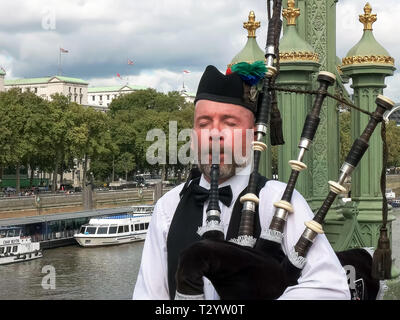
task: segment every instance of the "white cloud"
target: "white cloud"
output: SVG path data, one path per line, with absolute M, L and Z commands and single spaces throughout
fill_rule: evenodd
M 98 85 L 94 81 L 114 83 L 116 73 L 129 75 L 130 81 L 154 87 L 163 91 L 181 87 L 181 70 L 188 69 L 193 72 L 185 77 L 185 85 L 194 93 L 202 72 L 209 63 L 215 65 L 223 72 L 230 61 L 243 47 L 247 39 L 242 23 L 247 20 L 249 10 L 254 10 L 257 20 L 261 21 L 261 28 L 257 30 L 258 42 L 261 48 L 265 47 L 266 25 L 266 2 L 258 0 L 237 1 L 219 0 L 148 0 L 144 1 L 108 0 L 16 0 L 0 2 L 0 62 L 7 70 L 8 76 L 21 77 L 30 77 L 56 74 L 57 68 L 59 47 L 67 48 L 70 52 L 62 57 L 64 74 L 89 80 L 92 85 Z M 340 0 L 337 4 L 337 53 L 341 58 L 361 39 L 362 27 L 357 17 L 361 12 L 367 0 Z M 395 59 L 397 68 L 400 57 L 400 43 L 397 33 L 397 21 L 392 12 L 400 12 L 400 2 L 395 0 L 370 0 L 373 12 L 378 14 L 378 20 L 374 25 L 374 34 L 379 43 L 384 46 Z M 396 70 L 395 76 L 387 80 L 388 87 L 384 92 L 396 94 L 400 91 L 400 79 Z M 132 68 L 126 64 L 127 58 L 134 60 L 135 64 Z M 43 24 L 49 26 L 54 19 L 55 29 L 43 28 Z

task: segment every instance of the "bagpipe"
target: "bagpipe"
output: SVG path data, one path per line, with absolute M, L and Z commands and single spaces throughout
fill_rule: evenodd
M 383 120 L 383 114 L 394 106 L 393 102 L 380 94 L 376 99 L 376 109 L 372 114 L 369 121 L 360 137 L 355 140 L 340 170 L 338 181 L 329 181 L 329 193 L 312 220 L 305 222 L 305 229 L 295 246 L 285 253 L 282 248 L 285 226 L 289 215 L 295 214 L 291 201 L 299 173 L 308 167 L 302 160 L 306 151 L 310 149 L 320 121 L 320 112 L 329 87 L 335 83 L 335 77 L 332 73 L 324 71 L 319 73 L 317 79 L 319 86 L 312 109 L 306 117 L 298 147 L 299 151 L 297 159 L 289 161 L 291 172 L 289 179 L 280 201 L 274 203 L 275 211 L 269 227 L 263 230 L 257 240 L 254 235 L 254 217 L 259 200 L 256 190 L 259 176 L 258 171 L 262 152 L 266 150 L 266 145 L 262 140 L 267 134 L 270 114 L 274 98 L 270 90 L 271 80 L 278 71 L 274 66 L 281 27 L 280 15 L 282 3 L 274 0 L 273 17 L 269 20 L 266 53 L 266 64 L 268 71 L 259 100 L 255 128 L 256 138 L 252 145 L 253 153 L 253 170 L 250 176 L 246 194 L 239 199 L 242 204 L 241 218 L 238 237 L 230 241 L 225 241 L 220 219 L 220 209 L 218 203 L 218 187 L 219 165 L 213 162 L 210 175 L 210 200 L 206 211 L 207 217 L 205 226 L 198 228 L 202 238 L 181 252 L 176 273 L 176 292 L 175 299 L 204 299 L 203 277 L 209 279 L 221 298 L 230 300 L 239 299 L 278 299 L 288 287 L 297 285 L 307 261 L 307 255 L 317 236 L 323 233 L 322 224 L 337 195 L 346 191 L 343 185 L 360 161 L 368 147 L 368 141 L 379 123 Z M 373 277 L 373 258 L 368 251 L 360 248 L 335 253 L 343 266 L 352 265 L 355 270 L 355 278 L 363 281 L 364 289 L 361 294 L 354 289 L 354 283 L 350 284 L 349 289 L 353 299 L 376 299 L 380 285 L 379 278 Z M 383 261 L 378 261 L 378 268 L 383 268 Z M 374 260 L 380 259 L 375 255 Z

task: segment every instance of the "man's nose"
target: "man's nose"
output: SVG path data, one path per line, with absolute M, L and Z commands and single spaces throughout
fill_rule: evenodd
M 222 140 L 223 140 L 223 136 L 220 129 L 216 128 L 212 128 L 214 129 L 211 129 L 209 135 L 209 139 L 210 141 L 215 140 L 215 141 Z

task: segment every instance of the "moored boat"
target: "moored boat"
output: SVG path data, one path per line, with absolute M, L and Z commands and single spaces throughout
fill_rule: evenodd
M 147 232 L 151 217 L 151 214 L 136 214 L 132 213 L 130 214 L 126 214 L 114 216 L 95 218 L 90 219 L 89 223 L 81 226 L 79 233 L 74 235 L 74 237 L 78 244 L 84 247 L 89 247 L 113 245 L 134 242 L 144 240 Z
M 14 227 L 9 227 L 0 229 L 0 265 L 8 264 L 26 261 L 35 259 L 43 257 L 39 242 L 32 242 L 31 237 L 26 237 L 22 235 L 22 228 Z

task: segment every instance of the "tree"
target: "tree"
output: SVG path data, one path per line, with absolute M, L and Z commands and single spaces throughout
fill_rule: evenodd
M 122 154 L 121 154 L 118 159 L 116 165 L 117 170 L 121 171 L 125 173 L 125 181 L 128 181 L 128 173 L 135 168 L 135 164 L 134 157 L 131 153 L 127 152 L 126 152 Z
M 394 121 L 389 121 L 389 124 L 386 125 L 386 136 L 388 151 L 388 164 L 387 162 L 388 167 L 392 166 L 396 167 L 400 166 L 400 149 L 399 145 L 400 137 L 400 127 L 397 127 L 396 122 Z
M 57 176 L 59 172 L 62 162 L 66 156 L 66 152 L 68 145 L 66 139 L 67 135 L 70 130 L 74 128 L 74 124 L 73 120 L 70 116 L 70 112 L 68 112 L 71 107 L 75 107 L 78 105 L 71 103 L 67 97 L 58 93 L 51 96 L 52 100 L 50 103 L 51 108 L 51 112 L 49 118 L 51 119 L 52 125 L 50 132 L 51 139 L 52 139 L 49 150 L 52 156 L 53 162 L 53 172 L 52 191 L 55 192 L 57 185 Z
M 167 165 L 150 165 L 146 159 L 146 151 L 153 141 L 146 141 L 147 133 L 151 130 L 156 128 L 160 129 L 165 133 L 167 140 L 167 150 L 169 146 L 169 125 L 171 121 L 177 121 L 178 132 L 185 128 L 192 128 L 194 108 L 192 104 L 185 102 L 185 99 L 177 92 L 170 92 L 167 94 L 160 93 L 153 89 L 140 90 L 130 94 L 123 95 L 112 101 L 109 112 L 112 141 L 116 143 L 118 151 L 113 156 L 116 164 L 122 156 L 127 157 L 128 153 L 134 160 L 135 166 L 130 171 L 134 169 L 142 171 L 159 171 L 160 169 L 166 174 L 172 168 L 176 169 L 182 167 L 180 163 L 174 164 L 170 164 L 167 153 Z M 96 163 L 93 167 L 100 168 L 104 168 L 104 166 Z M 126 172 L 121 172 L 119 165 L 116 173 L 123 173 L 127 176 Z M 179 142 L 179 146 L 186 142 Z
M 0 135 L 0 166 L 11 166 L 16 168 L 16 191 L 20 192 L 20 169 L 21 165 L 29 165 L 31 168 L 31 182 L 33 177 L 33 171 L 36 166 L 43 158 L 40 154 L 41 149 L 47 150 L 49 122 L 48 123 L 49 107 L 48 102 L 30 92 L 22 92 L 18 87 L 5 92 L 0 93 L 0 126 L 2 129 Z
M 89 161 L 95 161 L 103 156 L 111 153 L 116 150 L 115 144 L 112 141 L 110 129 L 108 122 L 108 116 L 91 108 L 87 108 L 77 105 L 73 105 L 69 111 L 68 116 L 72 119 L 74 126 L 68 132 L 66 138 L 70 146 L 71 152 L 73 154 L 80 159 L 84 159 L 83 179 L 83 183 L 85 186 L 88 166 Z

